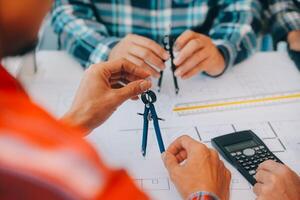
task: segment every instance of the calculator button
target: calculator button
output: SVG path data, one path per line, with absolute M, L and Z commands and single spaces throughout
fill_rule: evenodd
M 258 150 L 259 150 L 259 147 L 256 147 L 253 149 Z
M 251 170 L 250 169 L 249 174 L 252 175 L 256 174 L 256 171 L 255 170 Z
M 243 150 L 243 154 L 247 156 L 253 156 L 255 154 L 255 150 L 251 149 L 252 148 L 248 148 Z
M 262 146 L 259 146 L 260 149 L 264 149 L 266 147 Z
M 249 166 L 245 166 L 245 169 L 248 170 L 251 168 Z
M 239 152 L 236 152 L 237 155 L 241 155 L 243 153 Z
M 231 156 L 236 156 L 236 153 L 231 153 Z

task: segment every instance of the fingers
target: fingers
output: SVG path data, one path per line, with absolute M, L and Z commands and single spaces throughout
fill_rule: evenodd
M 199 34 L 198 34 L 190 30 L 188 30 L 186 31 L 179 36 L 176 40 L 175 45 L 175 49 L 176 51 L 180 51 L 189 41 L 197 37 L 197 35 L 201 35 Z
M 200 72 L 204 71 L 205 68 L 209 65 L 209 61 L 208 58 L 202 61 L 202 62 L 192 69 L 181 76 L 182 79 L 188 79 Z
M 173 171 L 171 170 L 175 168 L 174 167 L 178 166 L 179 163 L 178 162 L 175 156 L 167 151 L 165 151 L 162 155 L 162 159 L 165 166 L 168 171 Z
M 141 68 L 146 70 L 149 74 L 157 78 L 159 77 L 160 73 L 158 72 L 148 64 L 141 59 L 133 55 L 129 54 L 126 57 L 128 60 Z
M 195 152 L 200 153 L 206 153 L 208 152 L 208 148 L 203 144 L 193 139 L 190 136 L 184 135 L 178 138 L 172 143 L 170 145 L 167 150 L 167 151 L 176 156 L 177 155 L 182 151 L 186 151 L 184 152 L 188 155 L 185 157 L 187 157 Z
M 257 170 L 263 170 L 271 172 L 277 171 L 278 167 L 282 166 L 281 165 L 281 164 L 276 162 L 272 160 L 268 160 L 266 161 L 265 161 L 258 166 Z
M 142 79 L 144 79 L 150 76 L 150 74 L 144 69 L 140 67 L 125 59 L 119 59 L 99 64 L 95 64 L 97 65 L 101 65 L 101 70 L 105 71 L 103 72 L 106 77 L 109 78 L 114 74 L 124 72 L 140 77 Z
M 271 181 L 271 176 L 272 176 L 271 172 L 264 170 L 258 170 L 255 176 L 256 181 L 260 183 L 266 183 Z
M 184 149 L 182 150 L 176 154 L 177 161 L 180 163 L 187 159 L 187 153 Z
M 152 40 L 142 36 L 136 35 L 131 35 L 128 37 L 133 37 L 132 40 L 134 44 L 141 46 L 145 48 L 150 49 L 159 57 L 163 60 L 167 60 L 169 57 L 169 55 L 167 51 L 158 44 Z
M 204 47 L 204 42 L 197 38 L 198 39 L 193 39 L 188 42 L 180 51 L 178 55 L 174 60 L 174 64 L 177 66 L 179 66 L 185 61 L 189 58 L 196 52 L 202 48 Z
M 134 46 L 133 46 L 129 49 L 129 53 L 134 56 L 139 57 L 137 58 L 141 59 L 146 62 L 149 63 L 162 70 L 165 68 L 165 65 L 162 59 L 151 50 L 151 49 L 136 45 Z
M 118 103 L 121 103 L 129 99 L 134 98 L 147 90 L 151 88 L 152 84 L 151 85 L 151 81 L 145 80 L 138 80 L 130 83 L 122 88 L 115 90 L 116 96 L 120 96 L 119 100 L 120 102 Z
M 202 71 L 204 71 L 204 69 L 199 66 L 201 63 L 202 62 L 206 60 L 209 56 L 205 51 L 198 51 L 198 52 L 194 54 L 176 69 L 175 74 L 177 76 L 181 77 L 189 72 L 195 68 L 197 68 L 197 72 Z
M 253 188 L 253 192 L 257 195 L 255 196 L 260 196 L 258 195 L 262 194 L 263 184 L 259 183 L 256 183 Z

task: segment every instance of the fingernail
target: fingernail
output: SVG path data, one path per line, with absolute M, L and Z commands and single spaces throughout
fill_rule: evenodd
M 163 56 L 164 60 L 168 60 L 170 56 L 169 53 L 165 52 Z
M 151 87 L 150 83 L 151 85 L 150 81 L 145 80 L 140 83 L 140 87 L 141 91 L 144 91 L 150 88 Z
M 180 62 L 179 58 L 180 59 L 178 55 L 174 60 L 175 61 L 173 61 L 175 65 L 179 65 L 179 60 Z
M 182 70 L 178 69 L 174 72 L 174 73 L 176 77 L 180 77 L 182 72 Z
M 175 43 L 173 47 L 174 49 L 174 51 L 179 51 L 179 49 L 177 43 Z
M 184 80 L 188 79 L 188 77 L 186 76 L 182 76 L 184 77 L 180 77 Z

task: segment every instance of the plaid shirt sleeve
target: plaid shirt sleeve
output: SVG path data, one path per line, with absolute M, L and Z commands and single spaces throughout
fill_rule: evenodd
M 274 41 L 276 43 L 282 40 L 286 40 L 287 34 L 291 31 L 296 30 L 300 30 L 300 8 L 296 6 L 296 5 L 293 0 L 269 0 L 268 6 L 268 10 L 267 14 L 269 15 L 268 21 L 272 23 L 269 24 L 270 28 L 270 31 L 273 37 Z
M 219 0 L 218 3 L 219 11 L 214 22 L 209 34 L 215 44 L 220 50 L 225 58 L 229 66 L 242 61 L 248 57 L 255 52 L 256 48 L 256 35 L 252 28 L 251 24 L 253 20 L 252 6 L 252 1 L 246 0 L 238 0 L 234 1 L 226 0 Z
M 121 39 L 119 38 L 110 36 L 105 26 L 97 21 L 95 14 L 93 5 L 89 1 L 69 0 L 56 0 L 52 12 L 52 26 L 54 27 L 54 31 L 58 34 L 59 38 L 60 46 L 65 49 L 71 54 L 85 67 L 87 67 L 91 64 L 107 60 L 107 59 L 112 47 Z
M 197 193 L 192 193 L 188 198 L 187 200 L 219 200 L 219 199 L 215 194 L 208 192 L 195 192 Z

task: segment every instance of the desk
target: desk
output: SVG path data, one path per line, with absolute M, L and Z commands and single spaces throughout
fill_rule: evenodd
M 191 100 L 197 99 L 206 100 L 223 96 L 237 95 L 237 91 L 252 94 L 269 90 L 293 90 L 300 89 L 300 73 L 289 59 L 285 53 L 258 53 L 247 61 L 231 69 L 219 79 L 213 79 L 199 75 L 189 82 L 180 82 L 181 90 L 181 96 L 173 96 L 172 81 L 169 81 L 171 85 L 165 83 L 162 94 L 158 96 L 157 108 L 159 116 L 168 119 L 161 123 L 163 137 L 166 145 L 170 144 L 175 138 L 183 134 L 188 134 L 192 137 L 210 146 L 210 139 L 215 136 L 239 130 L 250 129 L 257 133 L 277 156 L 299 173 L 300 169 L 300 160 L 299 156 L 300 146 L 300 105 L 298 101 L 285 104 L 263 106 L 232 110 L 221 112 L 213 112 L 181 117 L 171 112 L 173 103 L 189 94 Z M 128 101 L 116 111 L 112 117 L 101 127 L 97 129 L 87 138 L 101 153 L 101 157 L 113 166 L 117 167 L 124 166 L 135 179 L 137 184 L 144 189 L 155 199 L 180 199 L 162 164 L 153 132 L 150 128 L 149 136 L 148 153 L 146 159 L 142 158 L 140 151 L 142 119 L 135 114 L 143 109 L 143 103 Z M 56 116 L 61 116 L 69 107 L 84 70 L 69 56 L 65 52 L 44 51 L 37 54 L 38 73 L 34 74 L 28 73 L 20 74 L 20 78 L 28 91 L 37 102 L 48 109 Z M 250 200 L 255 199 L 252 188 L 240 174 L 227 163 L 224 164 L 232 171 L 231 200 Z

